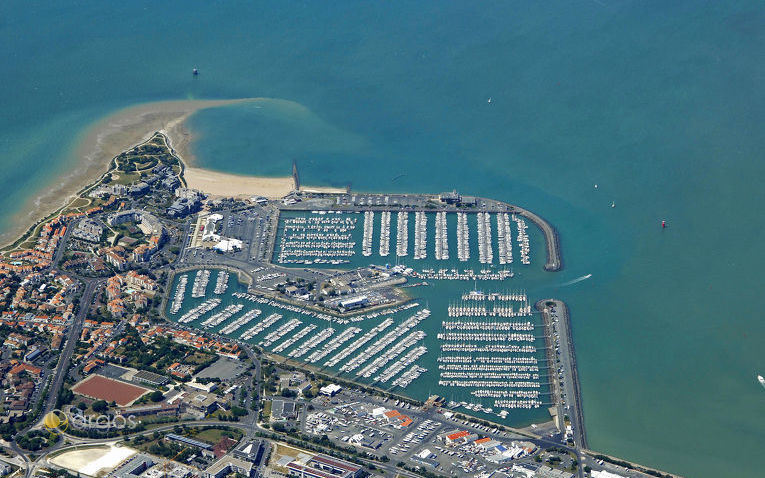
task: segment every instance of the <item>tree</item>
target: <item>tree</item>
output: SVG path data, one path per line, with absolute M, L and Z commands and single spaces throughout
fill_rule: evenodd
M 98 400 L 94 402 L 93 402 L 91 406 L 92 410 L 97 413 L 101 413 L 106 411 L 108 408 L 107 402 L 103 400 Z
M 157 390 L 153 392 L 152 392 L 149 397 L 150 398 L 152 402 L 159 402 L 163 400 L 163 395 L 161 391 Z

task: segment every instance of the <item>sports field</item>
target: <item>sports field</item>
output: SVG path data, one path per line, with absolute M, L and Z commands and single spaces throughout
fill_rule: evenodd
M 95 374 L 84 379 L 72 387 L 72 391 L 77 394 L 90 398 L 98 400 L 104 400 L 108 402 L 114 401 L 120 407 L 128 406 L 144 394 L 150 390 L 150 389 Z

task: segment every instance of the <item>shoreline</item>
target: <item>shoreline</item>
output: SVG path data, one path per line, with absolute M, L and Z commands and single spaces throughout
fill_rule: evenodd
M 10 218 L 7 229 L 0 233 L 0 242 L 4 248 L 13 242 L 27 231 L 32 225 L 68 204 L 83 189 L 103 175 L 108 169 L 112 158 L 133 146 L 147 140 L 156 130 L 165 129 L 179 137 L 185 136 L 180 131 L 183 121 L 197 110 L 248 101 L 253 99 L 234 99 L 232 100 L 184 100 L 143 103 L 120 109 L 105 116 L 96 121 L 74 138 L 73 150 L 65 152 L 66 157 L 61 157 L 62 161 L 67 161 L 72 157 L 76 158 L 68 169 L 49 179 L 34 196 L 26 200 Z
M 213 197 L 247 197 L 262 195 L 271 198 L 279 198 L 293 190 L 292 177 L 281 177 L 275 178 L 229 174 L 196 167 L 190 147 L 193 135 L 185 126 L 185 121 L 193 114 L 199 110 L 267 99 L 265 98 L 242 98 L 222 100 L 173 100 L 137 104 L 116 111 L 98 120 L 76 137 L 74 149 L 68 155 L 77 158 L 69 169 L 50 179 L 37 194 L 24 202 L 12 216 L 6 229 L 0 233 L 0 247 L 6 248 L 23 236 L 38 223 L 70 203 L 84 189 L 106 173 L 113 158 L 123 152 L 147 140 L 156 132 L 161 132 L 167 137 L 171 147 L 182 163 L 188 187 L 201 190 Z M 307 189 L 328 192 L 339 192 L 338 188 L 320 188 L 310 187 Z

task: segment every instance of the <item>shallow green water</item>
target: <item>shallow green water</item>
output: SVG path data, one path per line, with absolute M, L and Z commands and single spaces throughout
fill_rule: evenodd
M 537 5 L 528 2 L 379 4 L 290 3 L 276 6 L 235 3 L 78 2 L 56 5 L 11 1 L 0 3 L 0 52 L 6 66 L 0 96 L 1 226 L 7 225 L 14 211 L 72 163 L 71 153 L 83 128 L 115 109 L 142 101 L 190 98 L 273 97 L 293 102 L 206 111 L 190 124 L 201 137 L 195 148 L 202 165 L 230 172 L 283 175 L 297 159 L 305 183 L 351 185 L 358 190 L 436 192 L 452 188 L 517 203 L 545 216 L 561 231 L 565 270 L 549 276 L 539 295 L 558 295 L 571 306 L 590 447 L 692 476 L 758 476 L 762 470 L 756 458 L 765 438 L 765 394 L 754 378 L 765 370 L 764 329 L 758 298 L 765 257 L 759 240 L 765 228 L 758 206 L 763 203 L 763 73 L 762 50 L 765 15 L 761 2 L 639 2 L 608 0 Z M 593 279 L 564 287 L 554 287 L 589 272 Z M 202 72 L 196 79 L 189 74 L 194 65 Z M 661 219 L 669 220 L 668 230 L 658 228 Z

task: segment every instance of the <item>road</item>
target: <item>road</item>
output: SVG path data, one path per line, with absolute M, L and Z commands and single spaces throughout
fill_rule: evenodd
M 105 279 L 84 279 L 85 287 L 84 291 L 79 303 L 79 309 L 69 328 L 64 348 L 61 353 L 56 369 L 55 375 L 50 387 L 40 419 L 55 408 L 58 395 L 68 371 L 71 359 L 74 349 L 79 337 L 92 300 L 96 289 Z
M 72 231 L 74 227 L 67 227 L 63 237 L 60 239 L 58 247 L 50 264 L 59 264 L 65 250 Z
M 261 390 L 261 370 L 262 366 L 260 361 L 255 355 L 250 345 L 242 342 L 240 345 L 254 365 L 254 380 L 252 389 L 245 403 L 245 408 L 250 414 L 244 418 L 248 427 L 247 436 L 252 436 L 257 428 L 257 422 L 260 410 Z M 257 400 L 253 401 L 252 397 L 253 393 L 257 394 Z M 251 404 L 255 404 L 255 408 L 251 408 Z
M 45 451 L 33 462 L 29 462 L 26 456 L 18 449 L 13 450 L 22 455 L 28 463 L 25 478 L 29 478 L 39 466 L 45 465 L 47 457 L 50 453 L 64 450 L 82 445 L 95 443 L 106 444 L 125 440 L 124 436 L 107 439 L 90 439 L 66 435 L 66 440 L 72 443 L 65 446 L 63 440 Z M 245 422 L 228 422 L 213 420 L 207 420 L 179 423 L 187 426 L 224 426 L 238 428 L 244 431 L 248 436 L 253 437 L 256 431 L 261 431 L 289 437 L 287 433 L 282 434 L 261 428 L 249 420 Z M 359 458 L 367 465 L 371 464 L 384 471 L 390 476 L 406 476 L 410 478 L 421 478 L 418 474 L 399 469 L 394 464 L 376 462 Z M 174 423 L 127 435 L 131 438 L 138 436 L 150 435 L 156 432 L 170 431 L 180 424 Z
M 548 299 L 537 302 L 536 306 L 545 316 L 545 321 L 552 323 L 553 335 L 553 343 L 556 349 L 552 355 L 561 361 L 549 364 L 553 380 L 557 380 L 558 367 L 562 367 L 562 393 L 555 398 L 561 430 L 565 432 L 564 416 L 568 416 L 572 430 L 573 445 L 579 464 L 579 476 L 583 477 L 584 458 L 582 450 L 587 448 L 576 362 L 573 340 L 571 334 L 570 322 L 567 308 L 565 303 L 556 299 Z M 546 306 L 552 302 L 552 306 Z

